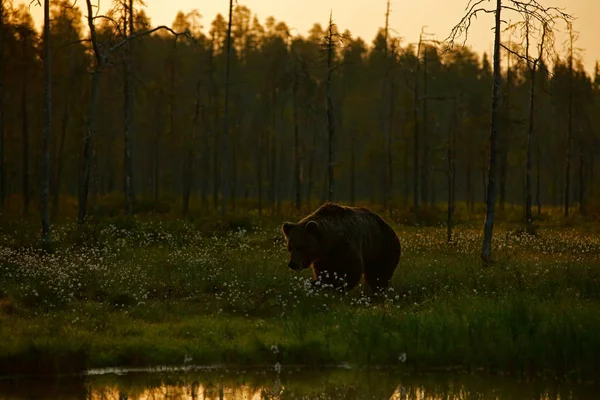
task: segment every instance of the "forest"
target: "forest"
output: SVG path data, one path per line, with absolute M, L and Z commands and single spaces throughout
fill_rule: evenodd
M 388 25 L 389 7 L 376 36 L 369 42 L 336 25 L 334 9 L 326 24 L 315 23 L 305 36 L 271 16 L 261 22 L 248 7 L 230 2 L 230 15 L 216 17 L 204 28 L 200 11 L 179 12 L 170 26 L 154 26 L 140 2 L 116 0 L 107 14 L 98 14 L 95 2 L 50 1 L 18 4 L 2 0 L 0 10 L 0 374 L 80 373 L 91 368 L 170 365 L 287 366 L 345 365 L 402 368 L 412 371 L 455 370 L 535 379 L 546 377 L 598 384 L 600 357 L 600 168 L 600 66 L 587 72 L 577 42 L 577 25 L 567 14 L 539 6 L 537 1 L 496 0 L 496 25 L 501 25 L 500 7 L 523 6 L 524 21 L 496 29 L 495 54 L 478 54 L 457 37 L 471 24 L 468 14 L 451 32 L 422 32 L 418 42 L 407 42 Z M 281 223 L 301 218 L 327 201 L 366 206 L 386 217 L 401 241 L 402 255 L 388 291 L 375 299 L 364 287 L 342 294 L 313 289 L 309 273 L 289 271 Z M 40 33 L 35 27 L 29 7 L 45 7 L 45 23 Z M 568 37 L 564 43 L 554 34 L 560 30 Z M 432 40 L 433 34 L 449 37 L 443 41 Z
M 204 34 L 199 12 L 179 13 L 171 27 L 130 40 L 127 45 L 114 48 L 130 32 L 148 31 L 152 25 L 140 6 L 129 28 L 126 7 L 117 4 L 108 17 L 96 19 L 97 42 L 106 59 L 99 69 L 94 114 L 90 114 L 94 63 L 82 9 L 65 1 L 51 2 L 50 42 L 52 50 L 51 214 L 72 213 L 81 185 L 84 157 L 90 158 L 88 184 L 91 209 L 97 210 L 106 198 L 129 214 L 136 208 L 172 208 L 185 213 L 190 209 L 219 209 L 223 197 L 231 210 L 242 205 L 262 212 L 281 213 L 282 206 L 308 210 L 327 200 L 411 207 L 445 205 L 451 187 L 455 201 L 464 203 L 470 212 L 485 199 L 489 152 L 490 89 L 493 83 L 490 56 L 476 54 L 466 47 L 448 49 L 424 36 L 419 43 L 405 43 L 382 28 L 370 44 L 331 24 L 332 60 L 327 59 L 328 28 L 316 23 L 307 36 L 292 35 L 286 23 L 270 17 L 262 24 L 247 7 L 239 5 L 233 9 L 227 117 L 224 113 L 227 19 L 218 14 Z M 597 204 L 599 133 L 600 72 L 597 65 L 592 77 L 584 69 L 574 43 L 543 51 L 535 77 L 536 123 L 532 143 L 533 200 L 539 214 L 545 205 L 583 213 Z M 26 5 L 13 7 L 6 1 L 2 28 L 2 104 L 0 160 L 0 196 L 4 210 L 22 213 L 35 212 L 40 192 L 43 113 L 43 71 L 40 34 L 36 31 Z M 508 204 L 525 205 L 526 145 L 529 116 L 530 80 L 529 66 L 519 55 L 519 41 L 513 38 L 515 53 L 503 49 L 502 68 L 501 134 L 498 139 L 498 199 L 500 211 Z M 83 145 L 90 118 L 94 118 L 88 156 Z M 329 159 L 327 112 L 335 129 Z M 330 163 L 336 180 L 330 197 L 327 183 Z M 227 179 L 221 179 L 221 165 L 227 165 Z M 221 139 L 226 117 L 228 141 Z

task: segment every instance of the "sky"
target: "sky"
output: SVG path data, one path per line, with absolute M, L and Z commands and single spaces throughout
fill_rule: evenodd
M 247 6 L 262 24 L 270 16 L 287 24 L 294 34 L 306 35 L 315 22 L 326 26 L 331 11 L 335 22 L 341 31 L 348 29 L 354 37 L 359 36 L 370 45 L 379 27 L 385 26 L 386 0 L 239 0 L 238 4 Z M 463 16 L 469 0 L 391 0 L 391 13 L 389 19 L 389 25 L 395 35 L 401 37 L 403 45 L 416 42 L 423 27 L 428 34 L 428 38 L 442 40 L 448 36 L 452 28 Z M 575 44 L 588 72 L 592 74 L 596 60 L 600 60 L 600 24 L 596 20 L 600 14 L 600 0 L 538 0 L 543 6 L 557 6 L 575 17 L 574 28 L 578 33 L 578 39 Z M 196 8 L 202 16 L 201 22 L 205 32 L 218 12 L 227 18 L 228 12 L 228 0 L 145 0 L 145 10 L 153 25 L 171 25 L 178 11 L 188 12 Z M 486 52 L 491 53 L 493 41 L 493 19 L 491 15 L 483 15 L 473 23 L 466 43 L 479 53 Z M 556 46 L 558 51 L 565 54 L 567 37 L 562 26 L 563 34 L 557 33 Z M 32 5 L 31 10 L 37 25 L 41 23 L 43 7 Z M 113 0 L 101 0 L 101 10 L 110 6 Z M 493 6 L 494 1 L 486 0 L 485 5 L 489 8 Z M 77 0 L 79 7 L 84 8 L 84 0 Z

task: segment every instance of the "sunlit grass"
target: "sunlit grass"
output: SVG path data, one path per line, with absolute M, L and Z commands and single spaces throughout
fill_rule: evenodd
M 547 374 L 587 379 L 597 378 L 600 361 L 600 239 L 593 227 L 567 226 L 553 222 L 541 222 L 536 236 L 528 235 L 508 222 L 497 225 L 493 246 L 496 262 L 492 267 L 482 268 L 479 256 L 481 235 L 479 225 L 465 221 L 457 226 L 451 246 L 447 244 L 444 226 L 414 226 L 394 224 L 403 245 L 403 256 L 385 299 L 376 302 L 359 288 L 344 296 L 312 289 L 308 284 L 309 272 L 293 273 L 286 268 L 287 255 L 280 231 L 281 218 L 260 218 L 253 216 L 220 223 L 214 220 L 187 218 L 107 218 L 91 228 L 82 241 L 73 222 L 55 225 L 53 252 L 43 252 L 34 246 L 37 227 L 32 223 L 4 224 L 0 240 L 0 345 L 1 373 L 76 371 L 92 367 L 134 365 L 191 364 L 273 365 L 279 364 L 330 365 L 340 364 L 401 366 L 409 369 L 452 368 L 531 375 Z

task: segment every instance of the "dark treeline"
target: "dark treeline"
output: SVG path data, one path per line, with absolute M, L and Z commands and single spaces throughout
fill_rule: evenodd
M 137 38 L 113 52 L 100 76 L 89 188 L 91 208 L 109 194 L 125 204 L 125 193 L 130 189 L 135 203 L 176 201 L 184 212 L 190 208 L 220 208 L 221 164 L 228 162 L 229 210 L 244 203 L 262 211 L 280 211 L 283 204 L 295 204 L 305 210 L 328 198 L 329 151 L 328 112 L 332 113 L 334 165 L 334 200 L 410 207 L 445 203 L 450 189 L 454 200 L 470 207 L 484 201 L 488 159 L 492 73 L 489 57 L 464 48 L 445 51 L 434 42 L 405 44 L 382 28 L 370 45 L 344 32 L 315 24 L 307 36 L 290 35 L 289 26 L 270 17 L 262 25 L 246 6 L 236 6 L 233 13 L 229 94 L 228 153 L 221 152 L 224 110 L 227 20 L 219 14 L 203 34 L 197 12 L 179 13 L 172 25 L 173 32 L 189 31 L 192 36 L 176 36 L 165 30 Z M 583 211 L 598 194 L 600 178 L 600 74 L 597 66 L 593 77 L 586 73 L 577 55 L 541 60 L 536 78 L 536 123 L 532 146 L 533 208 L 565 205 L 567 192 L 572 209 Z M 4 210 L 36 211 L 41 175 L 43 113 L 43 71 L 41 34 L 35 28 L 27 7 L 3 2 L 0 31 L 0 194 Z M 93 58 L 84 11 L 63 0 L 51 2 L 52 99 L 51 208 L 54 215 L 77 200 L 86 123 L 89 117 Z M 504 51 L 499 156 L 499 206 L 525 203 L 526 150 L 530 97 L 530 74 L 525 61 Z M 125 35 L 150 29 L 150 22 L 140 7 L 128 24 L 126 3 L 116 5 L 109 18 L 95 19 L 99 47 L 103 51 L 118 43 Z M 328 77 L 332 108 L 328 108 Z M 330 45 L 335 49 L 328 60 Z M 455 178 L 449 186 L 448 175 Z

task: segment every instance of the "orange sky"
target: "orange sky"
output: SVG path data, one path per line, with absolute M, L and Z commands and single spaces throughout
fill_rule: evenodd
M 277 20 L 286 22 L 289 27 L 295 29 L 294 33 L 306 34 L 313 23 L 318 22 L 325 26 L 331 9 L 333 13 L 334 21 L 341 30 L 349 29 L 354 36 L 360 36 L 370 44 L 379 26 L 384 26 L 384 19 L 386 0 L 240 0 L 239 4 L 246 5 L 263 23 L 267 16 L 274 16 Z M 423 25 L 427 26 L 426 32 L 433 34 L 432 38 L 445 39 L 453 25 L 459 21 L 469 0 L 391 0 L 390 27 L 402 38 L 404 43 L 415 42 Z M 599 23 L 595 21 L 600 15 L 600 0 L 537 0 L 543 5 L 560 7 L 577 18 L 574 23 L 575 30 L 579 31 L 579 38 L 576 44 L 584 61 L 587 70 L 591 73 L 596 60 L 600 59 L 600 44 L 597 39 L 600 35 Z M 165 24 L 170 26 L 178 10 L 186 12 L 196 8 L 202 16 L 202 25 L 207 28 L 217 13 L 227 16 L 228 0 L 145 0 L 146 5 L 145 9 L 153 25 Z M 493 23 L 491 16 L 483 16 L 474 22 L 467 43 L 480 52 L 484 51 L 491 52 L 493 33 L 490 29 Z M 37 22 L 41 20 L 42 12 L 41 7 L 32 5 L 32 13 Z M 562 52 L 565 36 L 557 35 L 557 49 Z M 110 6 L 113 0 L 102 0 L 101 4 L 102 8 Z M 493 1 L 486 0 L 486 7 L 493 7 Z M 84 0 L 77 0 L 81 8 L 84 4 Z

